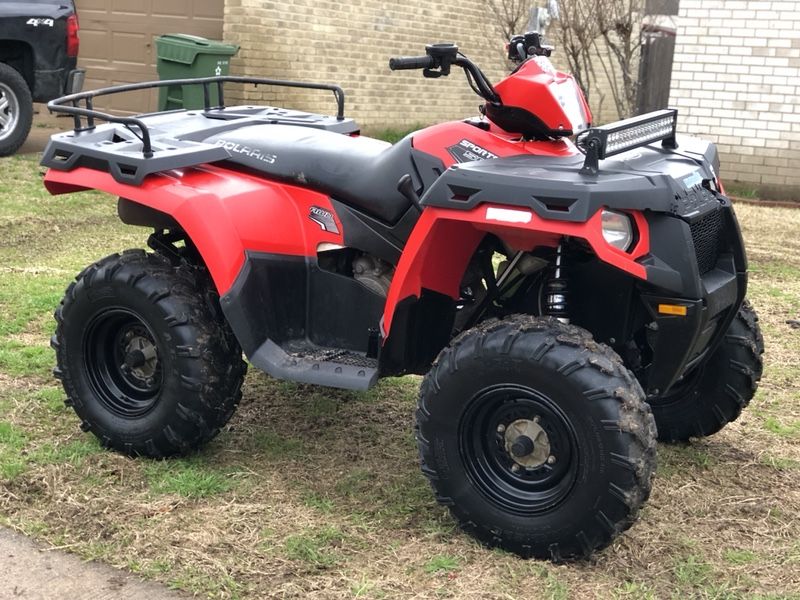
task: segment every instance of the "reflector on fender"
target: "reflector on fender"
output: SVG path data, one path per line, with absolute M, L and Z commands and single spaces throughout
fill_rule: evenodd
M 658 304 L 658 312 L 662 314 L 678 316 L 686 316 L 688 311 L 687 307 L 683 305 L 663 304 Z
M 662 140 L 662 146 L 676 148 L 677 109 L 665 109 L 602 126 L 592 128 L 577 137 L 576 142 L 578 147 L 586 156 L 583 172 L 597 173 L 600 160 L 640 147 Z

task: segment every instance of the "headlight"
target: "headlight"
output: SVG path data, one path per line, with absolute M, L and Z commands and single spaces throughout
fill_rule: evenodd
M 610 210 L 604 209 L 602 212 L 602 233 L 605 240 L 608 244 L 623 251 L 627 251 L 630 247 L 633 241 L 633 226 L 630 217 L 625 214 Z

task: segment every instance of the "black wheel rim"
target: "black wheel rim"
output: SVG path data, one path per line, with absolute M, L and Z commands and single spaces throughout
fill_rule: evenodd
M 575 431 L 567 416 L 554 400 L 539 392 L 523 386 L 501 385 L 482 390 L 470 402 L 460 424 L 459 430 L 460 450 L 470 479 L 483 496 L 502 510 L 525 516 L 538 514 L 553 509 L 568 496 L 576 480 L 580 459 Z M 534 467 L 520 465 L 508 449 L 504 431 L 515 422 L 535 420 L 546 434 L 549 447 L 549 459 Z
M 140 417 L 150 411 L 157 403 L 163 382 L 162 352 L 155 336 L 143 319 L 133 312 L 123 308 L 114 308 L 102 311 L 93 317 L 87 326 L 84 341 L 85 368 L 91 388 L 95 395 L 106 408 L 120 417 L 129 418 Z

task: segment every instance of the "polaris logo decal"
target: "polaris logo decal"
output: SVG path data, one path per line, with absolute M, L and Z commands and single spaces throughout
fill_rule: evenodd
M 277 161 L 277 156 L 273 154 L 265 153 L 259 149 L 251 147 L 234 142 L 221 139 L 216 141 L 216 145 L 222 147 L 231 154 L 240 154 L 269 164 L 273 164 Z
M 470 162 L 488 159 L 494 159 L 499 157 L 497 155 L 481 147 L 466 139 L 462 139 L 458 144 L 447 148 L 448 153 L 459 163 Z
M 329 211 L 316 206 L 311 206 L 310 208 L 309 219 L 317 224 L 324 231 L 335 234 L 340 234 L 334 218 L 333 214 Z

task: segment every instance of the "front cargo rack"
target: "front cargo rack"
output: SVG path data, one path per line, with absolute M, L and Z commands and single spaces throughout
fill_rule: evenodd
M 344 115 L 345 93 L 338 85 L 235 76 L 214 77 L 146 82 L 109 87 L 65 96 L 47 103 L 50 112 L 72 116 L 74 120 L 73 131 L 54 135 L 44 152 L 42 164 L 49 168 L 66 171 L 82 166 L 108 171 L 118 182 L 137 185 L 150 174 L 229 159 L 229 152 L 220 145 L 205 143 L 205 139 L 221 132 L 257 124 L 289 124 L 328 130 L 345 134 L 357 133 L 359 127 Z M 333 92 L 337 107 L 336 116 L 332 117 L 269 106 L 225 106 L 224 87 L 225 83 L 288 87 Z M 181 109 L 129 116 L 107 113 L 94 108 L 94 100 L 99 97 L 170 86 L 190 86 L 203 86 L 204 107 L 196 109 Z M 215 87 L 217 103 L 212 103 L 212 91 Z

